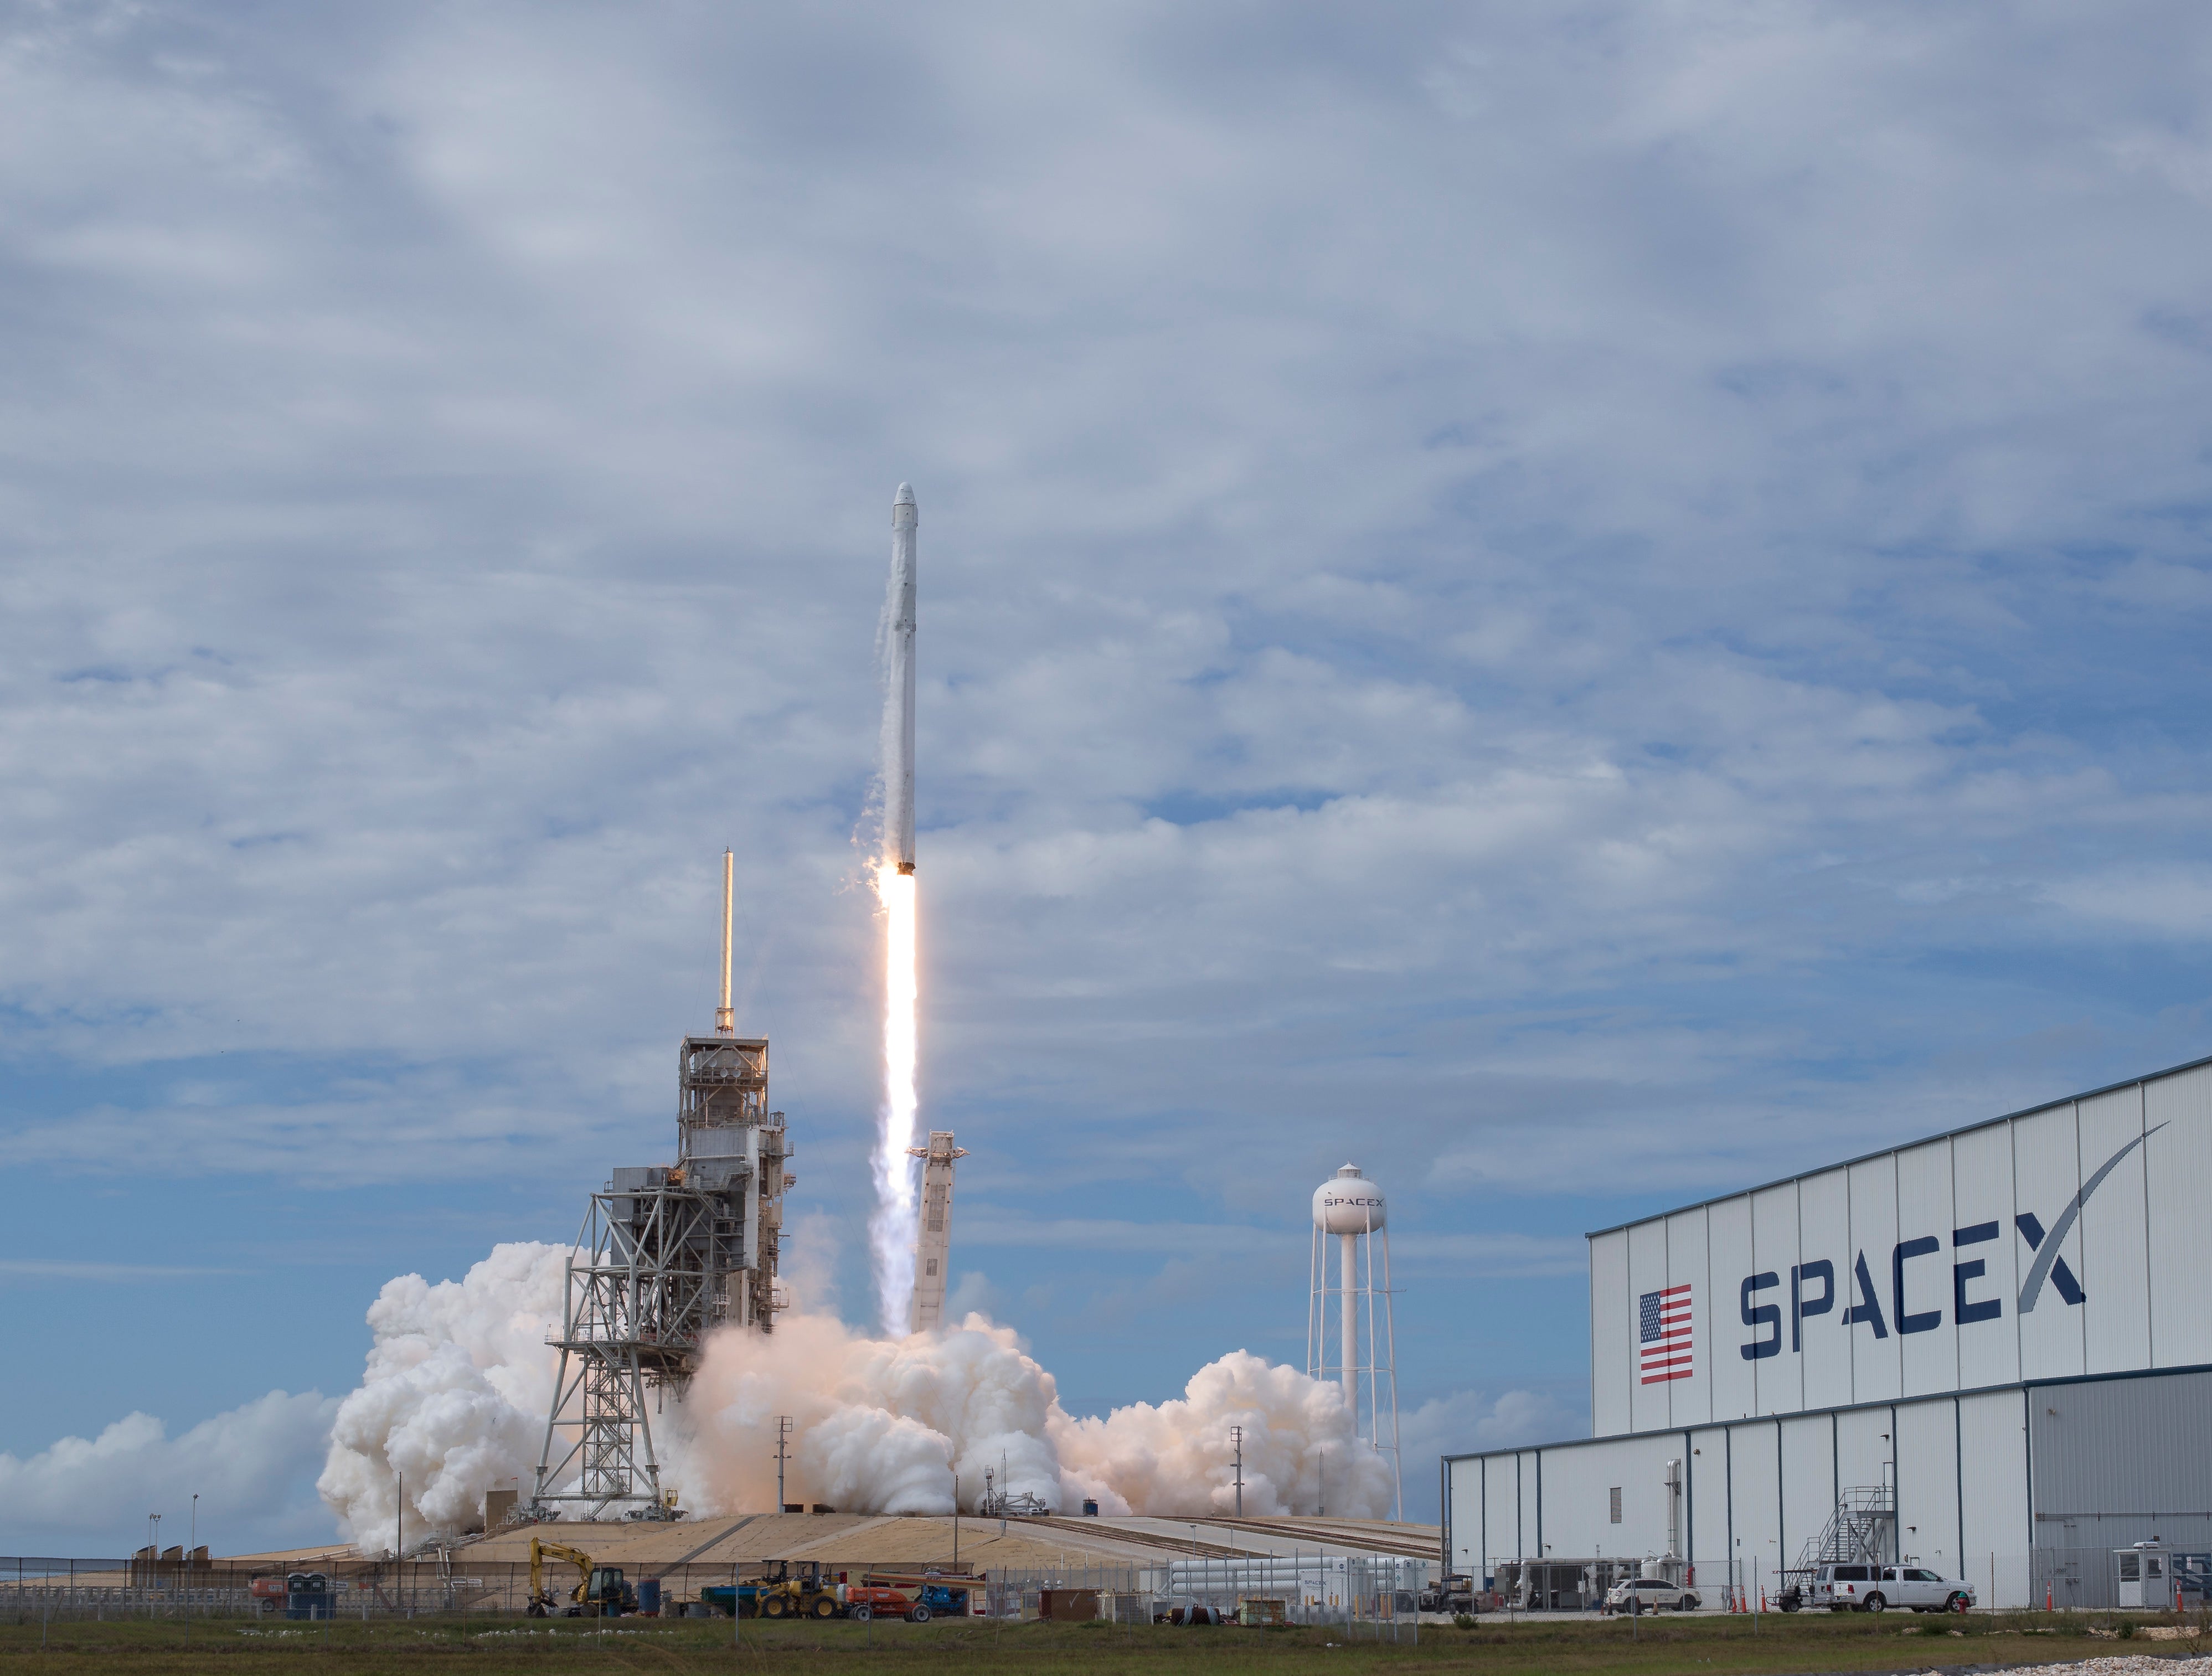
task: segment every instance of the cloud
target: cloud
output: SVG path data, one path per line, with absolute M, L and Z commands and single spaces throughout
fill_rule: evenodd
M 195 1516 L 198 1539 L 217 1552 L 240 1552 L 327 1539 L 330 1520 L 313 1489 L 338 1402 L 316 1393 L 272 1392 L 169 1438 L 161 1419 L 136 1412 L 106 1426 L 94 1438 L 70 1436 L 27 1458 L 0 1453 L 0 1538 L 16 1553 L 118 1556 L 144 1545 L 149 1513 L 161 1513 L 163 1545 L 185 1543 Z
M 0 1283 L 12 1277 L 26 1280 L 137 1281 L 236 1275 L 244 1272 L 236 1269 L 89 1262 L 60 1260 L 0 1260 Z

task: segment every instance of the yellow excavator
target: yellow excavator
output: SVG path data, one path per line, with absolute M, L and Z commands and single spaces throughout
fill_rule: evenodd
M 577 1569 L 579 1582 L 570 1592 L 568 1605 L 560 1607 L 562 1616 L 620 1616 L 637 1612 L 635 1594 L 620 1568 L 598 1566 L 590 1555 L 574 1548 L 532 1538 L 530 1546 L 530 1589 L 527 1615 L 544 1618 L 553 1614 L 557 1602 L 544 1579 L 544 1560 L 549 1558 L 571 1564 Z

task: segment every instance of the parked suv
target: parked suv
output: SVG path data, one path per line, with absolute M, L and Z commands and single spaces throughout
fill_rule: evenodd
M 1861 1610 L 1878 1612 L 1894 1606 L 1916 1611 L 1964 1611 L 1976 1604 L 1972 1587 L 1962 1582 L 1945 1579 L 1938 1572 L 1921 1566 L 1832 1564 L 1816 1568 L 1808 1603 L 1837 1610 Z
M 1683 1587 L 1655 1578 L 1635 1578 L 1616 1582 L 1607 1593 L 1600 1611 L 1604 1613 L 1638 1612 L 1648 1612 L 1663 1610 L 1696 1611 L 1700 1604 L 1697 1594 Z

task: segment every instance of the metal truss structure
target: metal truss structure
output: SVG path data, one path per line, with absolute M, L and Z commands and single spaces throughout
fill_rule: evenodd
M 722 1035 L 685 1038 L 680 1054 L 678 1162 L 671 1167 L 619 1168 L 592 1198 L 568 1266 L 562 1328 L 547 1341 L 562 1352 L 532 1500 L 543 1518 L 572 1504 L 586 1519 L 679 1517 L 661 1488 L 650 1418 L 669 1397 L 681 1402 L 710 1332 L 726 1324 L 772 1332 L 775 1312 L 787 1302 L 776 1282 L 782 1194 L 794 1179 L 784 1167 L 791 1154 L 782 1114 L 767 1110 L 768 1041 Z

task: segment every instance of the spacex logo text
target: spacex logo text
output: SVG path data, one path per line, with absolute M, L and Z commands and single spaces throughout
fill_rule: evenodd
M 1908 1312 L 1906 1306 L 1907 1264 L 1940 1253 L 1943 1242 L 1931 1233 L 1899 1241 L 1890 1250 L 1887 1293 L 1880 1288 L 1863 1249 L 1841 1279 L 1852 1298 L 1838 1313 L 1838 1276 L 1835 1263 L 1825 1258 L 1791 1266 L 1788 1278 L 1788 1348 L 1801 1352 L 1806 1322 L 1814 1317 L 1839 1313 L 1842 1326 L 1867 1325 L 1877 1339 L 1935 1330 L 1944 1320 L 1942 1308 Z M 2034 1309 L 2047 1283 L 2068 1306 L 2081 1305 L 2086 1296 L 2081 1283 L 2059 1253 L 2084 1204 L 2116 1166 L 2162 1124 L 2126 1143 L 2087 1179 L 2048 1230 L 2033 1212 L 2014 1217 L 2015 1230 L 2033 1254 L 2015 1305 L 2021 1315 Z M 1784 1306 L 1778 1294 L 1784 1283 L 1778 1270 L 1747 1275 L 1741 1285 L 1741 1318 L 1758 1336 L 1739 1347 L 1744 1359 L 1757 1360 L 1778 1355 L 1784 1347 Z M 2002 1316 L 2002 1298 L 1979 1295 L 1987 1271 L 1986 1255 L 1953 1263 L 1951 1295 L 1954 1319 L 1960 1327 Z M 1993 1220 L 1952 1230 L 1951 1247 L 1956 1252 L 2001 1239 L 2002 1224 Z M 1760 1296 L 1771 1290 L 1778 1295 L 1771 1301 Z

